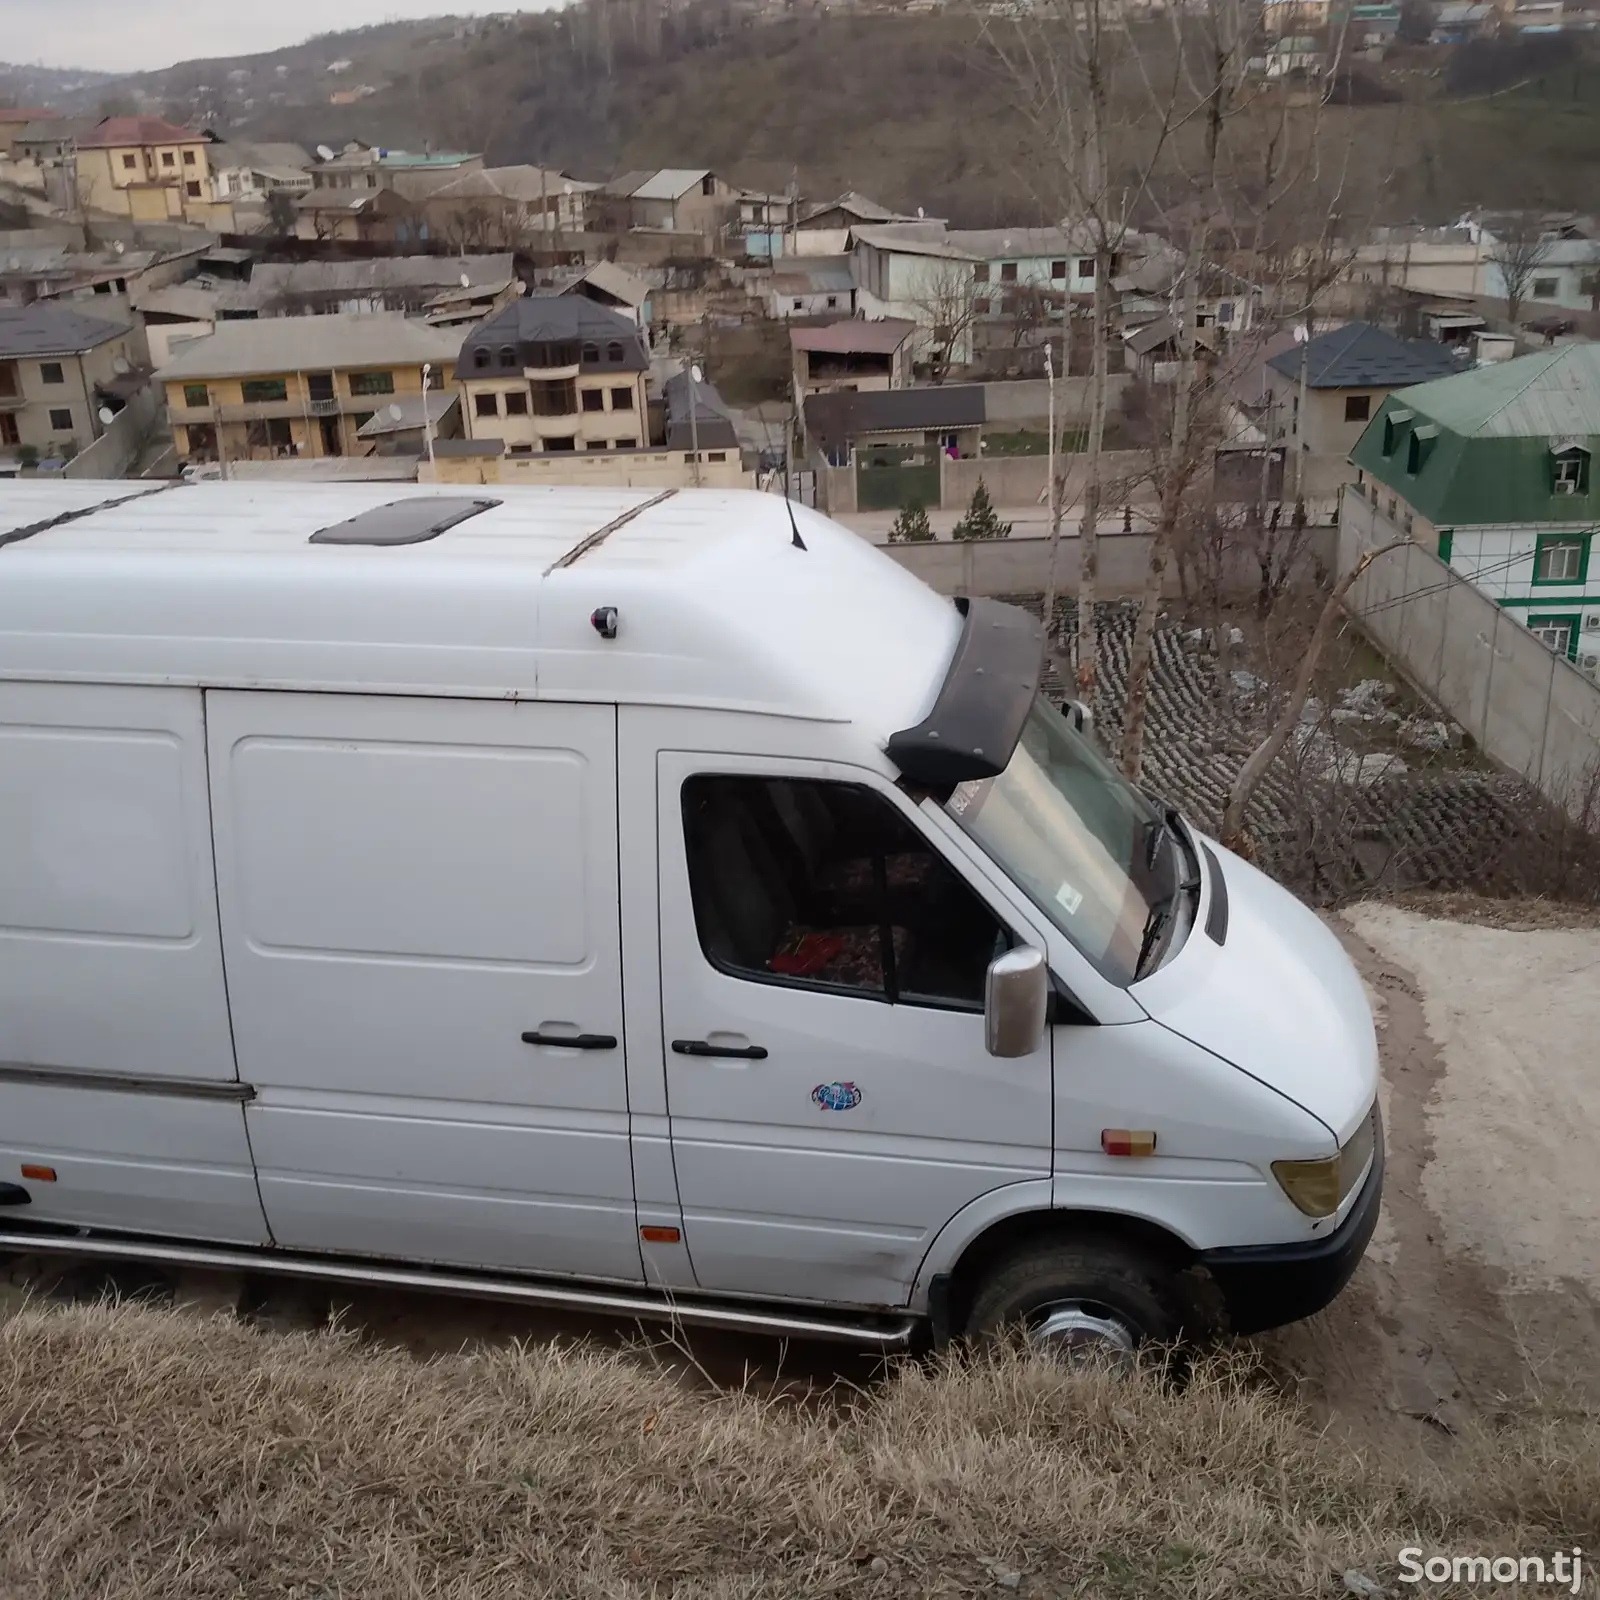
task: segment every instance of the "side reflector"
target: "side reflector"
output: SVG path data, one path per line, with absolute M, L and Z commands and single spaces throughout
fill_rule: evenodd
M 52 1183 L 58 1180 L 54 1167 L 24 1164 L 21 1168 L 21 1176 L 25 1179 L 38 1182 Z
M 675 1227 L 653 1226 L 642 1226 L 639 1231 L 643 1241 L 649 1243 L 673 1244 L 681 1241 L 681 1231 Z
M 1100 1135 L 1103 1152 L 1112 1156 L 1132 1157 L 1149 1156 L 1154 1154 L 1156 1146 L 1156 1133 L 1152 1130 L 1104 1129 Z

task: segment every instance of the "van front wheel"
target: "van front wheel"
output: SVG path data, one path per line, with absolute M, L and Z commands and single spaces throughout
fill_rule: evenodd
M 1157 1257 L 1117 1240 L 1085 1240 L 1036 1246 L 1002 1259 L 980 1283 L 965 1325 L 968 1337 L 978 1344 L 1016 1338 L 1041 1350 L 1070 1354 L 1097 1352 L 1116 1360 L 1127 1359 L 1141 1344 L 1173 1341 L 1181 1330 L 1180 1297 L 1176 1272 Z

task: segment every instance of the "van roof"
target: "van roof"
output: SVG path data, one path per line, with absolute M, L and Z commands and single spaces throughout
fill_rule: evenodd
M 802 506 L 791 511 L 778 496 L 749 492 L 205 482 L 153 489 L 143 483 L 12 483 L 0 499 L 0 678 L 590 701 L 737 709 L 859 723 L 879 750 L 892 732 L 917 722 L 930 708 L 962 630 L 957 609 L 864 540 Z M 421 542 L 373 545 L 311 543 L 311 535 L 375 509 L 431 499 L 486 499 L 488 506 Z M 603 639 L 590 617 L 603 606 L 617 609 L 617 637 Z

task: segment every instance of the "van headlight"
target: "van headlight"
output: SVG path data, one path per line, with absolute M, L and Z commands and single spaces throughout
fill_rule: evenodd
M 1335 1214 L 1366 1172 L 1374 1153 L 1377 1111 L 1376 1103 L 1344 1146 L 1335 1155 L 1311 1161 L 1277 1161 L 1272 1163 L 1273 1174 L 1292 1203 L 1304 1214 L 1319 1218 Z

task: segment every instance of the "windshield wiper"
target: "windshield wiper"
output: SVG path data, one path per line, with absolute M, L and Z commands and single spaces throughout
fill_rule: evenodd
M 1203 879 L 1198 871 L 1189 876 L 1180 875 L 1187 866 L 1188 851 L 1174 819 L 1175 814 L 1169 807 L 1158 806 L 1158 816 L 1147 825 L 1149 832 L 1147 867 L 1153 869 L 1158 841 L 1169 834 L 1178 853 L 1180 868 L 1171 891 L 1151 901 L 1134 970 L 1135 982 L 1144 973 L 1147 963 L 1155 953 L 1170 921 L 1179 896 L 1199 891 Z

